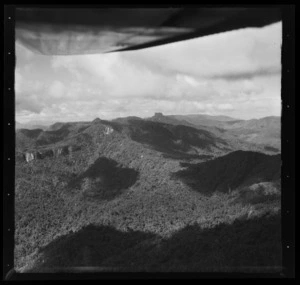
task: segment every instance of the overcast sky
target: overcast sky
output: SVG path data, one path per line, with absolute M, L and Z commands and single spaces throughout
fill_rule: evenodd
M 150 117 L 156 112 L 167 114 L 196 114 L 225 115 L 243 119 L 259 118 L 267 116 L 281 116 L 281 22 L 263 28 L 255 29 L 243 29 L 175 43 L 136 51 L 105 54 L 64 56 L 47 56 L 36 54 L 16 43 L 16 54 L 17 58 L 15 86 L 16 96 L 16 121 L 23 123 L 34 121 L 68 121 L 91 120 L 97 117 L 104 119 L 128 116 Z

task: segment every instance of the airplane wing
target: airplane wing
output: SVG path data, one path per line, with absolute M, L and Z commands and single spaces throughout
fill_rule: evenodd
M 82 9 L 70 8 L 66 9 L 32 8 L 16 8 L 16 41 L 35 52 L 46 55 L 69 55 L 101 53 L 141 49 L 213 34 L 249 27 L 262 27 L 266 25 L 281 21 L 280 8 L 227 8 L 206 7 L 202 8 L 169 8 L 155 9 L 151 8 L 143 9 L 114 8 Z

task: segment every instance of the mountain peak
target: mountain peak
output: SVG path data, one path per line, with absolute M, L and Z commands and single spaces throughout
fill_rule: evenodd
M 98 123 L 102 122 L 101 121 L 101 119 L 99 118 L 97 118 L 92 121 L 93 124 Z
M 154 117 L 163 117 L 164 116 L 163 113 L 159 112 L 156 112 L 154 115 Z

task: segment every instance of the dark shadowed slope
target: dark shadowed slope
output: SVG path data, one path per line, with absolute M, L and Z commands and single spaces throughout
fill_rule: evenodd
M 219 137 L 217 137 L 212 133 L 205 130 L 199 130 L 191 127 L 180 125 L 173 125 L 141 120 L 134 121 L 130 121 L 130 124 L 128 128 L 129 134 L 132 140 L 145 144 L 156 150 L 169 155 L 188 154 L 194 155 L 203 154 L 203 152 L 207 152 L 211 153 L 217 150 L 226 150 L 230 149 L 226 141 Z
M 95 198 L 99 199 L 104 200 L 112 199 L 121 194 L 122 194 L 122 190 L 126 189 L 133 185 L 136 181 L 138 177 L 138 171 L 129 168 L 123 167 L 113 160 L 103 157 L 99 157 L 89 168 L 74 179 L 69 182 L 69 187 L 73 189 L 78 189 L 82 192 L 85 197 Z
M 280 117 L 268 117 L 260 119 L 246 120 L 240 120 L 225 116 L 213 116 L 196 114 L 192 115 L 164 115 L 161 113 L 157 113 L 152 117 L 146 119 L 149 121 L 174 125 L 181 125 L 195 128 L 203 131 L 208 131 L 217 137 L 227 141 L 234 149 L 249 150 L 270 153 L 280 153 Z
M 228 192 L 237 188 L 261 182 L 272 181 L 280 179 L 281 167 L 281 156 L 277 155 L 271 156 L 260 153 L 239 151 L 236 151 L 221 157 L 205 162 L 198 164 L 182 164 L 187 168 L 178 172 L 173 174 L 173 177 L 180 179 L 195 190 L 205 194 L 211 195 L 214 191 Z
M 128 270 L 171 271 L 190 271 L 188 272 L 223 271 L 235 272 L 244 271 L 253 272 L 258 271 L 262 272 L 271 270 L 281 270 L 281 245 L 280 214 L 262 216 L 251 219 L 244 218 L 240 220 L 236 220 L 233 224 L 221 224 L 213 228 L 202 229 L 197 225 L 190 225 L 176 232 L 173 236 L 158 243 L 146 244 L 142 244 L 133 250 L 128 250 L 121 254 L 110 259 L 108 264 L 117 266 L 123 268 L 126 260 L 133 262 L 134 266 L 128 267 L 125 265 L 124 271 Z
M 81 267 L 84 271 L 84 266 L 100 267 L 97 270 L 104 271 L 187 271 L 193 272 L 218 271 L 240 272 L 242 271 L 251 272 L 281 271 L 281 237 L 280 214 L 266 214 L 266 215 L 250 219 L 244 218 L 231 224 L 221 224 L 213 228 L 201 229 L 197 224 L 188 226 L 180 230 L 167 239 L 162 239 L 157 235 L 135 231 L 122 232 L 110 227 L 90 225 L 75 233 L 71 233 L 56 240 L 40 250 L 40 258 L 31 272 L 55 272 L 72 270 L 72 267 Z
M 155 235 L 136 231 L 122 232 L 108 226 L 98 226 L 90 225 L 83 228 L 78 232 L 66 235 L 59 238 L 40 250 L 42 254 L 44 262 L 42 262 L 39 266 L 37 262 L 37 271 L 47 268 L 58 268 L 84 266 L 105 266 L 105 261 L 106 259 L 119 254 L 125 250 L 135 246 L 144 241 L 155 237 Z

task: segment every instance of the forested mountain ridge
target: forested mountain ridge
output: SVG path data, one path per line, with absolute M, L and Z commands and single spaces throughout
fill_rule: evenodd
M 195 126 L 187 122 L 174 119 L 169 119 L 161 114 L 157 114 L 152 118 L 145 120 L 136 117 L 120 118 L 112 121 L 108 121 L 97 119 L 91 122 L 56 123 L 50 126 L 47 130 L 43 131 L 42 129 L 30 130 L 21 129 L 16 131 L 16 149 L 17 153 L 42 149 L 47 149 L 47 146 L 59 145 L 63 145 L 63 142 L 81 139 L 85 140 L 84 136 L 94 137 L 101 132 L 107 132 L 103 129 L 111 129 L 128 136 L 132 139 L 161 151 L 165 151 L 170 155 L 176 155 L 185 153 L 189 155 L 201 155 L 205 152 L 211 153 L 215 152 L 219 155 L 226 152 L 240 149 L 271 153 L 278 151 L 265 145 L 257 144 L 243 140 L 216 127 L 200 126 Z M 159 121 L 155 120 L 158 116 Z
M 278 215 L 280 208 L 280 186 L 278 182 L 280 175 L 279 156 L 271 156 L 260 153 L 239 151 L 239 146 L 205 129 L 175 124 L 169 124 L 136 118 L 128 118 L 110 121 L 96 119 L 91 122 L 64 123 L 52 126 L 46 131 L 17 131 L 17 145 L 19 151 L 36 155 L 39 151 L 41 156 L 27 162 L 21 159 L 16 162 L 16 232 L 15 265 L 19 271 L 41 271 L 60 266 L 111 266 L 125 271 L 127 267 L 126 259 L 130 258 L 132 263 L 131 270 L 151 270 L 158 261 L 156 268 L 173 271 L 179 268 L 185 271 L 193 264 L 201 271 L 206 260 L 195 260 L 207 250 L 201 247 L 190 260 L 186 258 L 196 245 L 185 248 L 183 244 L 190 242 L 187 234 L 194 231 L 198 238 L 192 241 L 198 243 L 202 238 L 205 245 L 209 247 L 208 236 L 218 237 L 219 231 L 223 232 L 219 225 L 226 227 L 238 220 L 249 221 L 251 234 L 247 237 L 237 235 L 235 239 L 246 239 L 239 250 L 249 250 L 248 243 L 252 241 L 250 236 L 257 235 L 263 230 L 261 224 L 253 223 L 248 219 L 261 219 L 263 224 L 270 224 L 264 217 Z M 272 250 L 267 247 L 261 254 L 260 264 L 250 256 L 244 260 L 245 266 L 255 266 L 280 265 L 278 242 L 278 235 L 267 237 L 261 237 L 261 245 L 273 244 Z M 231 243 L 228 241 L 220 257 L 220 265 L 226 266 L 225 254 Z M 216 252 L 216 246 L 207 258 L 208 266 L 214 265 L 213 256 Z M 99 241 L 99 232 L 111 237 L 111 241 Z M 236 225 L 223 231 L 234 236 Z M 275 230 L 279 223 L 271 218 L 270 227 Z M 244 144 L 244 149 L 248 151 L 257 146 Z M 58 240 L 68 240 L 69 247 L 64 250 L 65 244 Z M 163 248 L 162 257 L 157 259 L 159 248 Z M 238 253 L 232 247 L 230 254 L 237 257 Z M 202 229 L 216 229 L 209 233 L 202 233 Z M 141 256 L 134 255 L 135 249 L 140 249 Z M 170 253 L 181 243 L 177 253 Z M 268 170 L 269 159 L 274 170 Z M 188 178 L 180 175 L 187 170 Z M 225 187 L 229 183 L 232 191 Z M 123 245 L 118 242 L 125 238 Z M 176 237 L 176 232 L 184 233 Z M 140 262 L 144 255 L 144 265 Z M 148 264 L 146 256 L 151 256 Z M 245 228 L 239 224 L 237 228 Z M 212 191 L 209 196 L 206 191 Z

